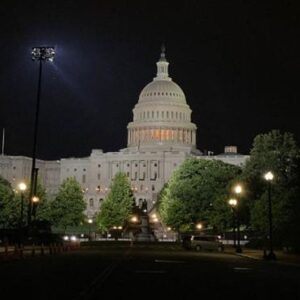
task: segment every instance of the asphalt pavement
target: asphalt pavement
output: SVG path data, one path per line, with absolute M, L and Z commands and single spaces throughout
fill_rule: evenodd
M 130 299 L 155 298 L 159 299 L 166 295 L 168 299 L 217 299 L 229 298 L 234 299 L 300 299 L 300 267 L 266 262 L 238 256 L 233 253 L 196 252 L 183 250 L 179 247 L 147 245 L 128 245 L 120 247 L 116 245 L 110 247 L 87 247 L 76 251 L 52 255 L 29 257 L 21 260 L 5 261 L 0 262 L 0 291 L 1 299 L 15 298 L 20 297 L 33 299 Z

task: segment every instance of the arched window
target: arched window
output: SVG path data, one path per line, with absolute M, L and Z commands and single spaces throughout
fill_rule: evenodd
M 90 198 L 89 201 L 89 205 L 90 207 L 94 207 L 94 202 L 93 198 Z

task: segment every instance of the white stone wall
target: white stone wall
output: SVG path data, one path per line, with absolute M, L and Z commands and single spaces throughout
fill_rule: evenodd
M 31 175 L 31 169 L 32 159 L 28 157 L 22 156 L 12 156 L 2 155 L 0 158 L 0 175 L 11 183 L 13 189 L 17 189 L 18 184 L 23 181 L 29 183 Z M 38 174 L 42 184 L 46 189 L 49 194 L 56 194 L 60 181 L 60 161 L 50 161 L 36 160 L 36 166 L 39 170 Z

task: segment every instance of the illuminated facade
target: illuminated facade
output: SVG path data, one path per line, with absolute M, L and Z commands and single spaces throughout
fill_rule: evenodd
M 137 206 L 144 201 L 148 203 L 148 212 L 155 206 L 159 193 L 174 171 L 183 161 L 190 157 L 197 157 L 205 159 L 218 159 L 231 164 L 240 165 L 244 163 L 247 156 L 237 154 L 236 147 L 228 147 L 222 155 L 212 156 L 214 155 L 205 156 L 196 148 L 196 125 L 191 122 L 192 111 L 188 105 L 183 90 L 169 77 L 168 68 L 169 64 L 166 59 L 164 49 L 157 64 L 157 73 L 155 78 L 141 90 L 138 101 L 133 110 L 133 121 L 128 124 L 127 148 L 114 152 L 105 153 L 99 149 L 94 149 L 89 157 L 81 158 L 66 158 L 53 162 L 39 160 L 38 164 L 40 169 L 39 173 L 46 188 L 49 193 L 56 193 L 61 182 L 68 177 L 75 177 L 83 189 L 86 202 L 86 215 L 91 218 L 99 211 L 104 200 L 109 191 L 112 180 L 117 172 L 125 172 L 131 184 Z M 0 160 L 0 175 L 9 180 L 15 187 L 21 181 L 29 177 L 31 159 L 26 157 L 3 156 Z

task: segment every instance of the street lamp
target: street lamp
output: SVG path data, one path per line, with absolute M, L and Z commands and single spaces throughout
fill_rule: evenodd
M 204 227 L 203 226 L 201 223 L 197 223 L 196 225 L 196 229 L 199 230 L 200 230 Z
M 264 258 L 271 260 L 276 260 L 276 256 L 274 252 L 273 251 L 273 239 L 272 212 L 271 192 L 271 183 L 274 178 L 274 174 L 270 171 L 264 175 L 265 180 L 268 182 L 268 208 L 269 226 L 269 231 L 270 251 L 268 255 Z
M 235 231 L 236 225 L 236 216 L 235 207 L 236 207 L 238 203 L 236 199 L 230 199 L 228 202 L 228 203 L 232 209 L 233 213 L 234 221 L 233 227 L 234 241 L 234 247 L 236 247 L 236 229 Z
M 237 246 L 236 251 L 237 253 L 241 253 L 242 251 L 242 249 L 240 245 L 240 225 L 239 214 L 238 209 L 236 209 L 236 213 L 237 227 Z M 243 192 L 243 190 L 242 186 L 238 184 L 234 187 L 234 191 L 236 195 L 237 199 L 237 203 L 239 199 L 239 195 Z
M 19 230 L 19 243 L 21 243 L 23 239 L 23 220 L 24 202 L 24 192 L 26 191 L 27 187 L 27 185 L 23 182 L 22 182 L 18 184 L 18 189 L 20 190 L 21 194 L 21 206 L 20 213 Z
M 20 182 L 22 183 L 19 183 L 18 188 L 21 192 L 21 202 L 20 219 L 20 227 L 24 226 L 23 225 L 23 218 L 24 202 L 24 192 L 26 191 L 27 187 L 27 186 L 24 182 Z
M 41 85 L 42 77 L 42 63 L 48 61 L 53 62 L 55 54 L 54 47 L 33 47 L 31 52 L 32 60 L 36 60 L 39 61 L 39 72 L 38 83 L 37 96 L 35 116 L 34 129 L 33 145 L 32 154 L 32 160 L 31 175 L 30 188 L 28 206 L 28 226 L 31 222 L 32 208 L 32 204 L 31 200 L 33 196 L 36 192 L 37 179 L 36 156 L 36 151 L 38 131 L 40 104 Z
M 93 222 L 94 221 L 90 218 L 88 219 L 89 229 L 89 240 L 91 240 L 91 225 Z

